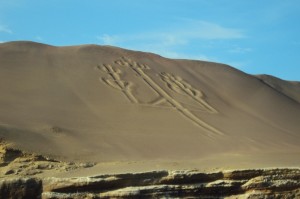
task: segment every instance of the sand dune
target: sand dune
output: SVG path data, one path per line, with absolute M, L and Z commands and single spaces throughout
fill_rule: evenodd
M 300 162 L 300 95 L 298 82 L 289 82 L 268 76 L 254 76 L 246 74 L 227 65 L 209 62 L 167 59 L 154 54 L 127 50 L 115 47 L 90 45 L 59 47 L 30 42 L 10 42 L 0 44 L 0 136 L 13 147 L 29 153 L 34 153 L 65 161 L 86 161 L 102 163 L 115 162 L 149 162 L 148 167 L 155 165 L 162 168 L 175 162 L 180 167 L 220 167 L 231 168 L 271 166 L 297 166 Z

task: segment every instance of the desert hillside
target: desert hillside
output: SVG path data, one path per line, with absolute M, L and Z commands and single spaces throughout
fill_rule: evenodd
M 258 75 L 257 77 L 267 84 L 271 87 L 285 95 L 290 98 L 300 103 L 300 82 L 292 81 L 285 81 L 281 79 L 268 75 Z
M 300 144 L 300 89 L 299 82 L 289 82 L 268 76 L 253 76 L 242 72 L 227 65 L 201 61 L 167 59 L 155 54 L 127 50 L 109 46 L 88 45 L 59 47 L 30 42 L 9 42 L 0 44 L 0 137 L 16 149 L 65 161 L 83 161 L 103 163 L 116 162 L 150 162 L 159 167 L 164 163 L 171 162 L 183 167 L 189 167 L 189 162 L 200 167 L 224 167 L 299 166 Z

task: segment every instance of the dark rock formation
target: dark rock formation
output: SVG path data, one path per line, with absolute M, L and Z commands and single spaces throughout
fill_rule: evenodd
M 260 169 L 258 170 L 243 170 L 227 171 L 211 173 L 202 173 L 198 171 L 157 171 L 142 173 L 130 174 L 104 175 L 91 177 L 69 178 L 50 178 L 40 179 L 32 178 L 8 179 L 0 181 L 0 198 L 39 198 L 48 199 L 85 198 L 158 198 L 162 197 L 191 198 L 246 198 L 250 199 L 255 198 L 300 198 L 300 169 Z
M 42 190 L 42 181 L 41 179 L 29 178 L 20 178 L 18 179 L 9 179 L 1 180 L 0 183 L 0 198 L 7 199 L 23 199 L 21 198 L 28 199 L 36 199 L 41 198 Z

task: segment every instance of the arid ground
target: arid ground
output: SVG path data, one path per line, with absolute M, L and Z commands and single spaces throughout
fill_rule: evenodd
M 32 177 L 43 178 L 54 177 L 59 179 L 125 173 L 135 173 L 168 170 L 197 170 L 203 172 L 217 172 L 227 170 L 274 168 L 297 168 L 300 164 L 300 83 L 287 81 L 267 75 L 250 75 L 223 64 L 200 61 L 169 59 L 150 53 L 132 51 L 110 46 L 87 45 L 59 47 L 30 42 L 10 42 L 0 44 L 0 98 L 1 176 L 3 180 L 19 177 Z M 172 175 L 164 173 L 158 179 Z M 300 180 L 300 172 L 296 169 L 297 176 Z M 224 178 L 218 177 L 211 179 L 219 180 Z

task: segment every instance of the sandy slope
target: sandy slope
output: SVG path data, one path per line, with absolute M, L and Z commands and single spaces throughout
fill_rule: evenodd
M 164 167 L 173 163 L 181 167 L 202 167 L 228 167 L 297 166 L 300 162 L 300 125 L 299 83 L 291 83 L 281 80 L 270 78 L 252 76 L 222 64 L 198 61 L 167 59 L 154 54 L 132 51 L 106 46 L 87 45 L 66 47 L 57 47 L 29 42 L 9 42 L 0 45 L 0 136 L 21 150 L 40 154 L 67 161 L 87 161 L 103 163 L 112 162 L 151 162 L 146 169 L 151 169 L 152 166 Z M 109 168 L 114 168 L 110 163 Z
M 278 91 L 296 101 L 299 103 L 300 103 L 300 82 L 286 81 L 283 80 L 269 75 L 258 75 L 257 77 L 263 81 L 265 83 L 274 89 Z

